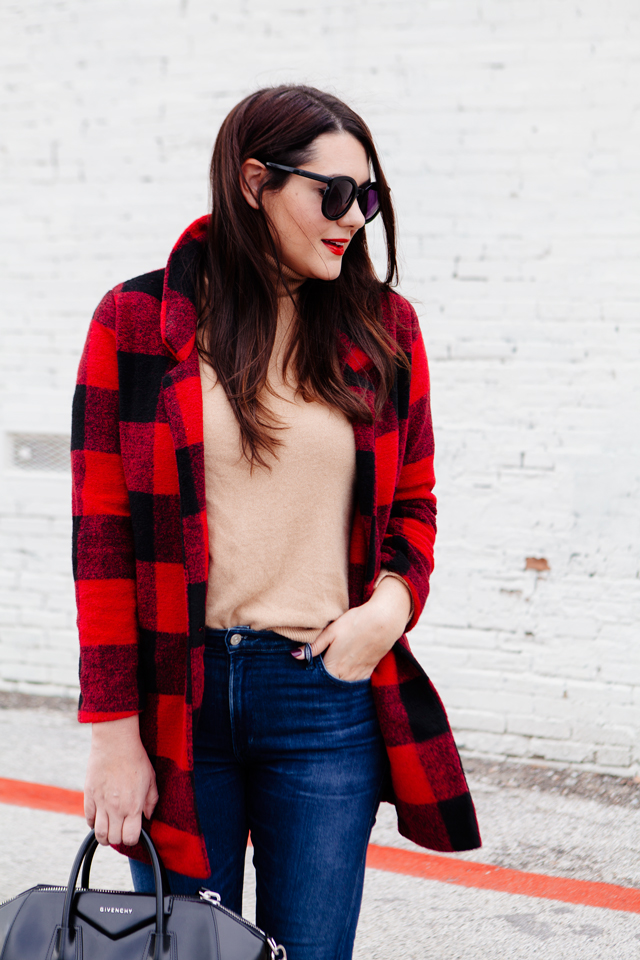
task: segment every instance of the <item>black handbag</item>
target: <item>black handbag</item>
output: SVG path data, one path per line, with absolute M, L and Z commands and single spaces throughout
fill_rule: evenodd
M 0 960 L 286 960 L 286 950 L 253 924 L 221 905 L 219 894 L 202 888 L 199 897 L 175 896 L 168 893 L 160 861 L 150 837 L 143 829 L 141 836 L 150 856 L 154 871 L 156 890 L 155 895 L 123 891 L 102 891 L 89 888 L 90 868 L 97 844 L 93 830 L 83 841 L 73 864 L 67 888 L 39 884 L 0 905 Z M 75 888 L 82 867 L 81 889 Z

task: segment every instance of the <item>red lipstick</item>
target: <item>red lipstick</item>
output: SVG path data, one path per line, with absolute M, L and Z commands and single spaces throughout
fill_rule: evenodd
M 349 240 L 340 238 L 341 239 L 323 239 L 322 242 L 333 253 L 338 256 L 342 256 L 344 253 Z

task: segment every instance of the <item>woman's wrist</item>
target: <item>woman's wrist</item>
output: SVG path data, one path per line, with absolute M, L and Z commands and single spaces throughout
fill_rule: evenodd
M 366 604 L 369 614 L 373 616 L 374 631 L 377 640 L 381 646 L 383 654 L 387 652 L 404 632 L 407 623 L 411 615 L 412 601 L 408 586 L 394 577 L 388 576 L 379 581 L 371 597 Z
M 395 623 L 399 624 L 403 631 L 412 614 L 413 604 L 412 596 L 409 588 L 405 581 L 392 575 L 386 575 L 379 578 L 369 602 Z
M 116 747 L 120 745 L 124 747 L 140 742 L 139 721 L 139 715 L 135 714 L 131 716 L 111 721 L 104 721 L 92 724 L 92 744 L 100 748 L 105 746 Z

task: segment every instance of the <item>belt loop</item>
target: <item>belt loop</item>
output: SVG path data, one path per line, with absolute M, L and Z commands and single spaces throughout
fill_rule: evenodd
M 311 669 L 313 666 L 313 657 L 310 644 L 306 642 L 304 649 L 304 653 L 306 661 L 306 669 Z

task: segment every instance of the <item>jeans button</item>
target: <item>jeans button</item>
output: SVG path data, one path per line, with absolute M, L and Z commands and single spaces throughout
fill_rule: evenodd
M 242 639 L 242 635 L 236 633 L 231 636 L 230 641 L 231 645 L 237 645 L 240 643 Z

